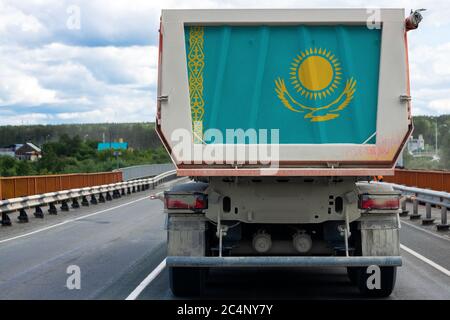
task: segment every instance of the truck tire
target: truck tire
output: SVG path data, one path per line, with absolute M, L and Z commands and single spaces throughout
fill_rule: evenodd
M 357 273 L 357 279 L 356 279 L 359 290 L 362 295 L 369 297 L 379 297 L 377 298 L 387 297 L 391 294 L 395 286 L 396 279 L 396 275 L 397 267 L 388 267 L 380 267 L 380 289 L 375 288 L 371 289 L 368 289 L 367 280 L 372 275 L 367 273 L 367 267 L 362 267 L 358 268 Z
M 207 270 L 200 268 L 178 267 L 169 267 L 169 273 L 170 285 L 172 293 L 176 296 L 184 297 L 189 296 L 199 296 L 203 290 L 207 272 Z

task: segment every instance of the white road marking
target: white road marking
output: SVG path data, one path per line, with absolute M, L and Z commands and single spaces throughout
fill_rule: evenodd
M 426 229 L 422 228 L 419 227 L 415 225 L 405 221 L 401 220 L 402 225 L 403 223 L 413 228 L 424 232 L 438 238 L 445 240 L 450 241 L 450 238 L 448 238 L 444 236 L 436 234 Z
M 136 300 L 142 292 L 161 272 L 166 266 L 166 259 L 164 259 L 145 279 L 141 282 L 125 300 Z M 400 243 L 400 248 L 404 250 L 441 272 L 450 277 L 450 271 L 432 261 L 416 252 L 409 248 L 401 244 Z
M 134 203 L 141 201 L 145 199 L 150 199 L 148 198 L 150 197 L 146 196 L 120 205 L 99 211 L 89 214 L 72 219 L 68 220 L 46 227 L 27 233 L 13 237 L 2 240 L 0 240 L 0 244 L 3 243 L 21 238 L 25 237 L 51 229 L 63 225 L 89 217 L 102 213 L 117 209 L 118 208 Z
M 441 266 L 427 258 L 418 253 L 411 249 L 401 244 L 400 243 L 400 248 L 414 256 L 419 259 L 428 264 L 437 270 L 441 272 L 450 277 L 450 271 Z
M 157 277 L 166 266 L 166 259 L 164 259 L 144 280 L 133 290 L 125 300 L 136 300 L 138 297 L 147 286 Z

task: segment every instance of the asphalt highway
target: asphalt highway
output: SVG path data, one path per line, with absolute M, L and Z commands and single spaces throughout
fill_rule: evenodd
M 43 221 L 30 216 L 29 224 L 15 224 L 11 227 L 0 228 L 0 299 L 175 299 L 169 289 L 167 269 L 164 265 L 166 234 L 164 229 L 165 219 L 162 202 L 158 200 L 150 200 L 149 195 L 167 188 L 167 183 L 155 191 L 149 190 L 137 193 L 99 205 L 73 210 L 53 216 L 46 215 Z M 351 285 L 343 268 L 316 269 L 270 269 L 212 270 L 203 299 L 261 299 L 265 298 L 306 299 L 361 299 L 357 289 Z M 438 234 L 404 218 L 402 222 L 401 235 L 403 266 L 398 269 L 396 289 L 388 299 L 450 299 L 450 239 L 448 233 Z M 73 268 L 78 268 L 80 289 L 73 288 Z

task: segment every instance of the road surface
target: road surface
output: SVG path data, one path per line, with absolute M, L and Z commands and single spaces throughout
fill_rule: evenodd
M 175 299 L 168 286 L 168 271 L 164 266 L 166 234 L 164 228 L 165 218 L 161 201 L 148 199 L 152 189 L 102 204 L 74 210 L 54 216 L 46 215 L 44 221 L 30 217 L 30 223 L 0 228 L 0 299 L 124 299 L 128 297 L 140 299 Z M 360 299 L 358 290 L 351 285 L 343 268 L 324 269 L 242 270 L 213 270 L 203 298 L 220 299 L 300 298 L 317 299 Z M 450 273 L 446 274 L 450 268 L 450 240 L 447 233 L 440 236 L 429 230 L 424 230 L 403 218 L 401 233 L 402 252 L 404 264 L 398 271 L 396 288 L 388 299 L 450 299 Z M 70 289 L 66 286 L 69 275 L 67 271 L 70 266 L 79 267 L 81 289 Z

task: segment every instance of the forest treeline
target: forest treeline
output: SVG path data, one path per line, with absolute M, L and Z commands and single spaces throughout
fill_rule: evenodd
M 136 165 L 160 163 L 166 163 L 170 162 L 170 158 L 163 146 L 159 146 L 155 148 L 124 150 L 120 151 L 120 155 L 115 155 L 113 150 L 97 151 L 97 141 L 83 140 L 77 135 L 73 137 L 63 134 L 57 141 L 47 142 L 42 147 L 42 158 L 36 161 L 28 161 L 20 160 L 7 156 L 0 156 L 0 176 L 13 176 L 36 175 L 78 173 L 106 172 L 114 169 Z
M 42 158 L 34 162 L 22 161 L 6 156 L 0 156 L 0 176 L 31 175 L 110 171 L 116 168 L 142 164 L 163 163 L 170 162 L 170 158 L 156 134 L 153 123 L 102 123 L 98 124 L 33 125 L 29 126 L 0 126 L 0 147 L 18 143 L 31 142 L 42 148 Z M 408 169 L 421 169 L 450 170 L 450 115 L 434 116 L 415 116 L 413 137 L 417 138 L 420 134 L 424 137 L 426 150 L 435 153 L 437 140 L 437 157 L 415 157 L 405 150 L 404 155 L 404 166 Z M 121 139 L 129 144 L 129 150 L 122 151 L 120 156 L 115 157 L 112 150 L 97 151 L 97 143 L 103 141 L 103 137 L 108 141 L 117 141 Z
M 130 148 L 143 150 L 144 149 L 161 147 L 160 141 L 155 131 L 154 123 L 99 123 L 97 124 L 72 124 L 50 125 L 34 125 L 12 126 L 0 126 L 0 147 L 7 146 L 13 144 L 21 144 L 25 142 L 31 142 L 39 146 L 41 146 L 48 142 L 57 142 L 61 136 L 66 135 L 71 138 L 77 136 L 84 141 L 93 141 L 98 142 L 103 141 L 103 136 L 107 142 L 109 141 L 116 141 L 120 139 L 129 143 Z
M 42 149 L 42 158 L 37 161 L 22 161 L 6 156 L 0 156 L 0 176 L 12 176 L 99 172 L 110 171 L 119 167 L 125 167 L 135 165 L 171 162 L 170 158 L 161 143 L 155 131 L 154 123 L 101 123 L 97 124 L 78 124 L 44 125 L 0 126 L 0 148 L 15 144 L 22 144 L 26 142 L 31 142 Z M 121 151 L 121 156 L 115 157 L 113 150 L 97 151 L 97 144 L 104 140 L 108 142 L 122 140 L 128 143 L 129 150 Z

